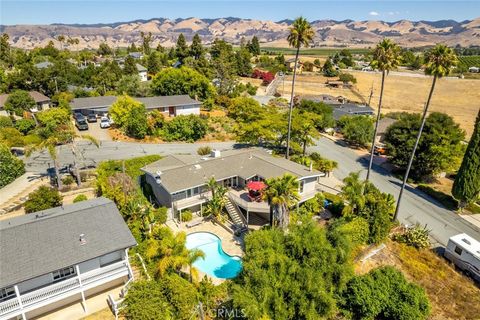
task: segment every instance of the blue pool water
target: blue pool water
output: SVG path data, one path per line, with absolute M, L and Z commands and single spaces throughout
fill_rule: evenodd
M 199 270 L 213 277 L 224 279 L 228 279 L 235 278 L 242 269 L 242 265 L 241 258 L 229 255 L 224 252 L 221 245 L 221 240 L 214 234 L 206 232 L 198 232 L 187 235 L 186 242 L 186 246 L 189 250 L 194 248 L 202 250 L 205 254 L 205 259 L 199 258 L 193 265 L 195 267 Z

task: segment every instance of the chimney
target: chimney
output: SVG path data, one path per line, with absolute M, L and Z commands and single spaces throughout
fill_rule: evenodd
M 86 244 L 85 234 L 81 233 L 79 237 L 80 245 L 82 245 Z

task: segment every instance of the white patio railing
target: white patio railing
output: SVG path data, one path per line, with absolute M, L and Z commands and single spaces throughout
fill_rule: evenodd
M 80 292 L 97 286 L 123 276 L 128 275 L 127 261 L 123 260 L 112 264 L 80 275 L 81 285 L 78 277 L 74 277 L 69 279 L 64 280 L 25 294 L 20 294 L 21 306 L 17 297 L 12 298 L 6 301 L 0 303 L 0 319 L 9 319 L 21 314 L 22 312 L 27 312 L 36 309 L 36 308 L 67 297 Z

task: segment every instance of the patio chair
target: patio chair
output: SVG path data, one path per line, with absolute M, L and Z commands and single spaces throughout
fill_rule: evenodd
M 186 224 L 187 228 L 190 228 L 201 224 L 202 222 L 202 220 L 195 220 L 197 221 L 193 221 Z

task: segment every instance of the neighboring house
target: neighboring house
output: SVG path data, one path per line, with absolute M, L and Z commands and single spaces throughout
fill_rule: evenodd
M 310 96 L 306 95 L 302 96 L 302 100 L 310 100 L 316 102 L 322 102 L 326 104 L 337 106 L 340 106 L 348 101 L 345 97 L 341 96 L 337 96 L 337 97 L 331 95 L 325 94 L 319 94 L 321 95 Z
M 29 94 L 32 97 L 36 104 L 36 107 L 30 110 L 32 112 L 36 112 L 47 109 L 49 108 L 51 104 L 51 99 L 39 92 L 35 91 L 30 91 Z M 9 96 L 9 94 L 1 94 L 0 97 L 0 112 L 4 111 L 4 106 Z
M 480 72 L 480 68 L 478 67 L 473 66 L 468 68 L 469 72 L 474 73 L 478 73 Z
M 133 274 L 128 261 L 128 249 L 137 244 L 114 203 L 106 198 L 97 198 L 0 221 L 0 238 L 2 242 L 0 252 L 0 319 L 34 318 L 51 311 L 75 303 L 83 303 L 83 309 L 87 311 L 86 298 L 111 288 L 120 286 L 132 278 Z
M 38 69 L 45 69 L 51 67 L 49 66 L 53 66 L 53 63 L 52 63 L 48 61 L 44 62 L 43 62 L 35 64 L 34 67 L 36 67 Z
M 328 86 L 326 87 L 337 88 L 349 88 L 353 85 L 352 84 L 351 82 L 345 82 L 338 80 L 327 80 L 326 85 Z
M 130 52 L 129 55 L 130 56 L 134 58 L 135 59 L 141 59 L 143 58 L 143 54 L 140 52 Z
M 151 186 L 157 202 L 161 205 L 170 208 L 171 218 L 179 218 L 182 211 L 188 209 L 194 212 L 203 212 L 203 206 L 212 198 L 206 182 L 213 176 L 217 182 L 228 189 L 228 199 L 237 206 L 246 217 L 247 225 L 252 214 L 264 221 L 269 221 L 270 206 L 264 201 L 251 201 L 244 189 L 249 181 L 262 181 L 289 173 L 297 177 L 300 183 L 299 191 L 301 198 L 300 203 L 312 198 L 319 192 L 317 182 L 322 173 L 312 169 L 280 157 L 275 157 L 264 150 L 256 148 L 248 148 L 222 152 L 213 150 L 211 156 L 183 155 L 171 155 L 144 167 L 140 170 L 146 173 L 146 182 Z
M 366 105 L 360 105 L 353 103 L 344 103 L 339 105 L 335 105 L 329 104 L 329 105 L 333 110 L 333 116 L 335 120 L 337 120 L 341 117 L 345 115 L 349 116 L 360 115 L 367 115 L 371 116 L 375 114 L 373 109 L 370 107 Z
M 136 64 L 136 69 L 137 67 L 139 77 L 141 82 L 144 82 L 148 80 L 147 73 L 147 68 L 139 64 Z
M 387 130 L 391 125 L 397 121 L 397 120 L 391 118 L 385 117 L 381 119 L 380 118 L 378 125 L 376 140 L 376 143 L 382 144 L 384 141 L 385 135 L 387 131 Z
M 293 71 L 295 67 L 295 58 L 291 58 L 285 61 L 285 65 L 288 69 L 289 71 L 293 72 Z M 303 69 L 303 63 L 299 60 L 298 59 L 297 68 L 297 72 L 299 72 L 301 73 Z
M 175 95 L 173 96 L 161 96 L 138 98 L 133 98 L 136 100 L 144 104 L 147 110 L 158 110 L 166 116 L 173 117 L 179 115 L 187 115 L 191 114 L 200 115 L 201 102 L 195 100 L 186 95 Z M 107 113 L 109 108 L 118 98 L 114 96 L 101 96 L 97 97 L 93 97 L 75 98 L 71 103 L 72 111 L 85 114 L 94 113 L 100 114 Z

